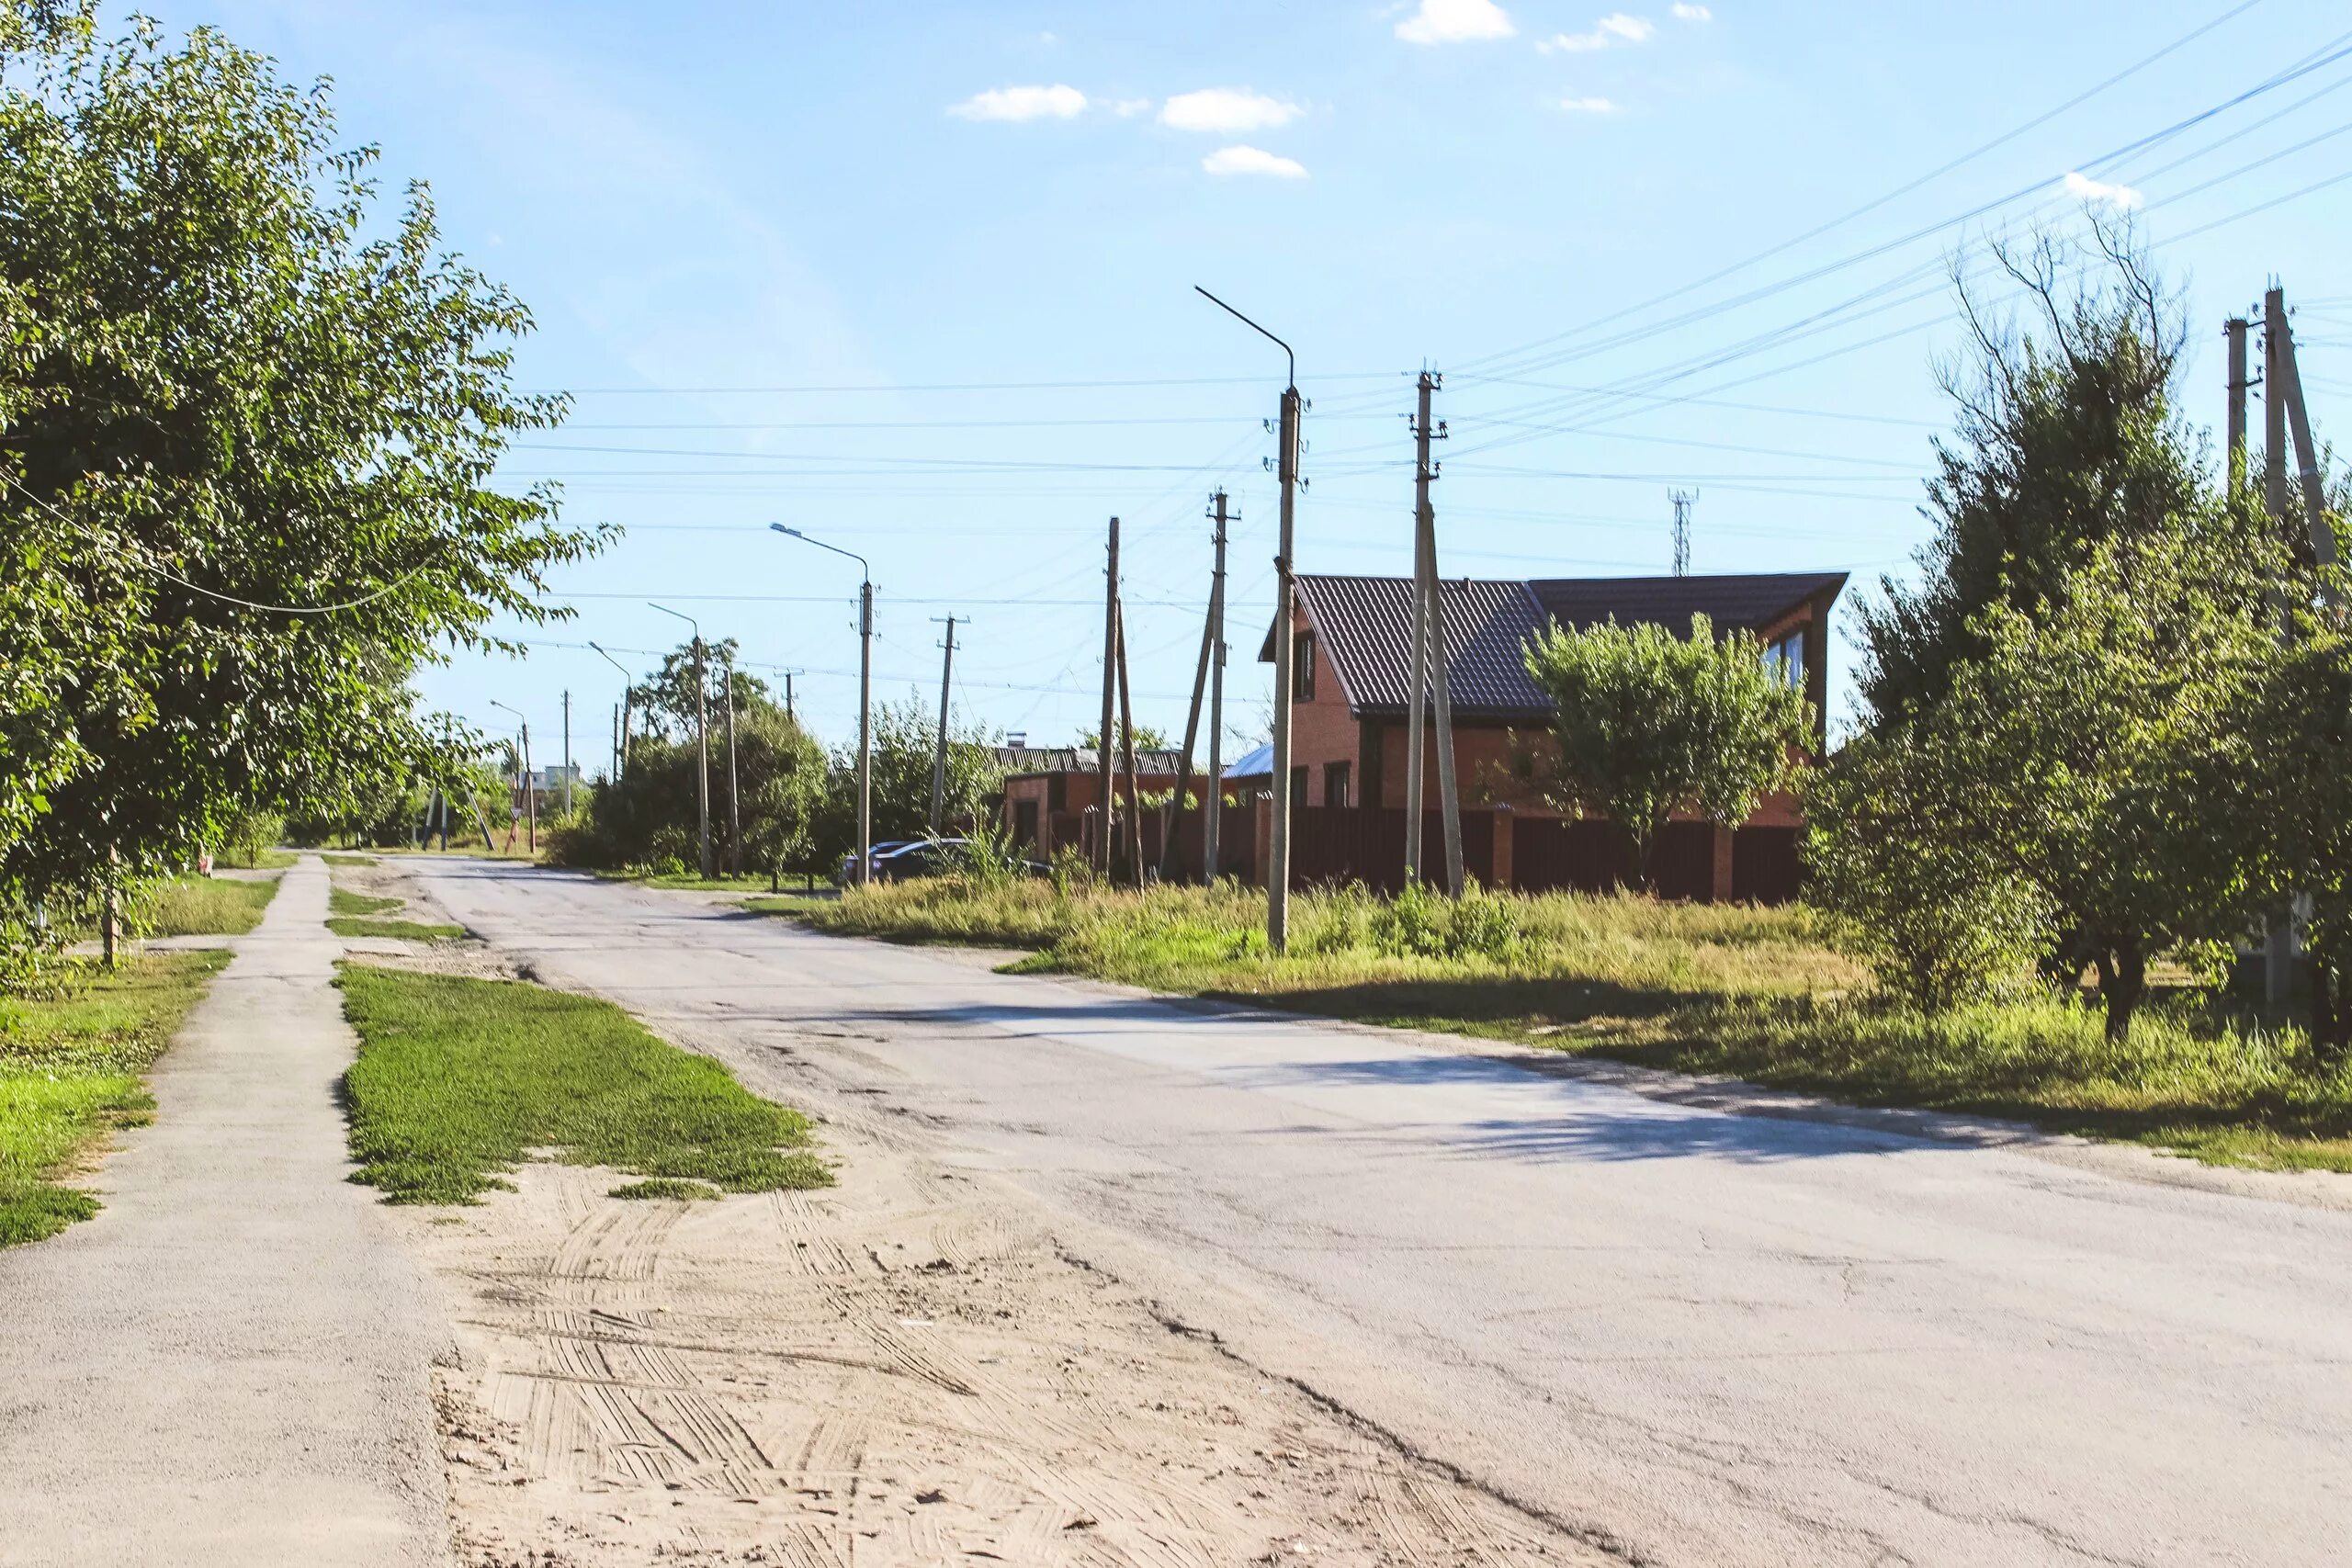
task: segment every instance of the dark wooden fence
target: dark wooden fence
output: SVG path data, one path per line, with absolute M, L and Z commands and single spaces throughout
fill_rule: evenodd
M 1400 808 L 1295 807 L 1292 819 L 1291 867 L 1293 886 L 1302 886 L 1354 882 L 1384 894 L 1394 894 L 1404 886 L 1406 812 Z M 1461 824 L 1465 871 L 1484 881 L 1492 863 L 1495 824 L 1491 811 L 1464 811 Z M 1444 853 L 1442 814 L 1432 810 L 1424 814 L 1423 852 L 1425 866 L 1442 868 Z

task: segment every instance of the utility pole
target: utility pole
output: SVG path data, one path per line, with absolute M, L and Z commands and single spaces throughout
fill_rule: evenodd
M 588 646 L 606 660 L 622 675 L 624 682 L 624 698 L 619 705 L 616 728 L 616 767 L 615 774 L 616 780 L 626 771 L 629 749 L 633 686 L 627 668 L 599 644 L 592 640 Z
M 697 749 L 698 864 L 701 878 L 709 879 L 713 874 L 709 821 L 709 764 L 707 737 L 707 696 L 703 642 L 695 618 L 649 602 L 651 607 L 687 622 L 692 629 L 693 676 L 695 692 L 695 711 Z
M 1422 883 L 1426 759 L 1424 746 L 1424 723 L 1430 690 L 1430 600 L 1427 587 L 1431 572 L 1422 519 L 1427 509 L 1430 468 L 1429 453 L 1430 387 L 1426 370 L 1417 381 L 1418 419 L 1411 428 L 1416 441 L 1416 483 L 1414 505 L 1412 602 L 1405 804 L 1405 875 L 1408 882 Z
M 794 690 L 794 671 L 786 670 L 784 673 L 786 688 L 787 719 L 797 720 Z
M 729 802 L 729 827 L 727 865 L 729 874 L 741 875 L 741 828 L 734 708 L 732 699 L 733 679 L 733 654 L 731 645 L 727 653 L 725 666 L 724 722 L 727 754 Z
M 952 671 L 956 617 L 952 615 L 944 617 L 945 632 L 939 716 L 933 775 L 929 822 L 931 834 L 935 838 L 942 834 L 944 806 L 948 746 Z
M 2266 309 L 2281 348 L 2278 357 L 2278 381 L 2267 389 L 2266 400 L 2282 402 L 2296 450 L 2299 481 L 2312 561 L 2324 570 L 2337 565 L 2337 551 L 2333 531 L 2327 524 L 2320 459 L 2302 394 L 2298 360 L 2280 288 L 2273 288 L 2267 299 Z M 2324 576 L 2321 581 L 2322 595 L 2332 607 L 2339 606 L 2339 597 L 2335 584 Z
M 1206 770 L 1207 793 L 1204 804 L 1203 830 L 1204 884 L 1214 886 L 1220 874 L 1219 834 L 1222 796 L 1221 738 L 1223 681 L 1227 654 L 1224 626 L 1227 510 L 1227 493 L 1221 489 L 1216 493 L 1216 520 L 1212 592 L 1210 604 L 1211 637 L 1214 649 L 1210 673 Z
M 2247 396 L 2248 389 L 2247 320 L 2234 316 L 2224 322 L 2227 351 L 2227 471 L 2232 492 L 2244 483 L 2246 476 Z
M 1215 596 L 1217 585 L 1213 578 L 1212 603 L 1204 617 L 1203 637 L 1173 791 L 1162 815 L 1163 839 L 1158 871 L 1163 883 L 1173 876 L 1176 860 L 1176 843 L 1186 795 L 1191 786 L 1192 764 L 1216 638 Z M 1212 514 L 1217 519 L 1216 536 L 1221 552 L 1226 496 L 1221 490 L 1214 495 Z M 1211 785 L 1216 782 L 1212 768 Z
M 1114 819 L 1114 732 L 1119 635 L 1119 518 L 1113 516 L 1108 528 L 1102 687 L 1098 740 L 1098 795 L 1101 808 L 1092 856 L 1096 874 L 1107 878 L 1111 868 Z
M 1684 578 L 1690 574 L 1690 514 L 1696 499 L 1695 492 L 1677 491 L 1669 492 L 1674 513 L 1672 575 Z
M 1287 948 L 1295 671 L 1295 500 L 1298 485 L 1300 426 L 1304 405 L 1296 386 L 1295 355 L 1287 344 L 1197 284 L 1196 291 L 1285 352 L 1288 379 L 1281 397 L 1276 465 L 1280 489 L 1276 611 L 1274 631 L 1276 674 L 1274 695 L 1273 792 L 1269 848 L 1268 936 L 1271 952 L 1281 955 Z
M 1439 783 L 1448 892 L 1458 898 L 1464 890 L 1464 870 L 1461 834 L 1459 784 L 1456 773 L 1450 696 L 1450 666 L 1436 548 L 1433 509 L 1428 491 L 1440 471 L 1429 456 L 1430 441 L 1448 436 L 1442 422 L 1431 428 L 1431 400 L 1442 378 L 1425 370 L 1419 377 L 1417 424 L 1417 522 L 1423 570 L 1430 676 L 1434 700 L 1436 769 Z
M 562 758 L 563 761 L 562 808 L 565 815 L 569 817 L 572 805 L 571 777 L 571 714 L 570 694 L 567 688 L 562 694 Z
M 1123 606 L 1121 606 L 1115 638 L 1115 652 L 1120 715 L 1121 747 L 1128 805 L 1126 820 L 1131 875 L 1139 892 L 1145 882 L 1141 831 L 1142 809 L 1134 740 L 1134 724 L 1124 636 Z
M 613 707 L 611 745 L 612 754 L 611 761 L 612 764 L 611 776 L 616 783 L 619 778 L 621 770 L 621 744 L 622 705 L 616 703 Z

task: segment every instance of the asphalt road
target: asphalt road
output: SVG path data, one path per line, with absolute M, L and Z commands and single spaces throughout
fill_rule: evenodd
M 599 992 L 733 1064 L 753 1087 L 814 1106 L 876 1107 L 1032 1190 L 1156 1292 L 1172 1317 L 1210 1331 L 1271 1374 L 1295 1378 L 1487 1486 L 1643 1561 L 1669 1564 L 2335 1564 L 2352 1547 L 2352 1213 L 2119 1176 L 2051 1151 L 1973 1147 L 1826 1121 L 1724 1113 L 1580 1078 L 1548 1076 L 1423 1037 L 1173 1005 L 1062 980 L 993 976 L 967 956 L 831 939 L 663 894 L 481 863 L 436 863 L 424 874 L 449 911 L 559 984 Z

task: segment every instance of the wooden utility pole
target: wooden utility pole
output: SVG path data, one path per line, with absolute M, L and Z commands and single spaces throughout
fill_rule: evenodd
M 570 694 L 567 688 L 562 694 L 562 784 L 561 795 L 563 814 L 568 817 L 572 807 L 571 776 L 571 710 Z
M 1416 481 L 1413 525 L 1410 661 L 1408 682 L 1408 719 L 1405 795 L 1405 875 L 1408 882 L 1422 882 L 1426 762 L 1424 726 L 1428 702 L 1430 653 L 1428 580 L 1430 572 L 1421 519 L 1427 502 L 1429 478 L 1428 434 L 1429 378 L 1425 372 L 1418 384 L 1419 421 L 1413 428 L 1416 443 Z
M 1158 875 L 1163 882 L 1170 879 L 1175 870 L 1177 837 L 1186 795 L 1191 786 L 1192 764 L 1213 656 L 1216 635 L 1213 580 L 1212 603 L 1204 615 L 1203 637 L 1173 790 L 1162 816 L 1163 832 Z M 1218 535 L 1222 535 L 1223 491 L 1218 491 L 1213 499 L 1212 515 L 1218 516 Z
M 622 705 L 615 704 L 613 711 L 611 739 L 611 777 L 616 782 L 620 776 L 622 753 Z
M 2282 348 L 2278 356 L 2279 379 L 2267 389 L 2267 400 L 2283 403 L 2288 426 L 2293 439 L 2308 540 L 2314 564 L 2324 570 L 2338 564 L 2335 535 L 2327 523 L 2320 455 L 2315 443 L 2301 385 L 2299 365 L 2283 301 L 2283 289 L 2270 289 L 2266 308 Z M 2337 606 L 2339 597 L 2334 583 L 2323 576 L 2320 590 L 2330 606 Z
M 733 678 L 732 649 L 730 646 L 725 662 L 724 719 L 728 773 L 729 820 L 727 864 L 729 874 L 741 875 L 741 828 L 734 706 L 732 702 Z
M 1137 890 L 1142 889 L 1145 878 L 1141 831 L 1142 811 L 1134 736 L 1134 726 L 1124 633 L 1123 606 L 1114 604 L 1116 616 L 1114 645 L 1119 702 L 1120 742 L 1127 796 L 1126 822 L 1131 874 Z
M 1269 849 L 1268 942 L 1274 954 L 1287 952 L 1292 789 L 1293 717 L 1295 682 L 1295 493 L 1298 479 L 1298 450 L 1302 405 L 1294 378 L 1282 395 L 1278 440 L 1279 517 L 1275 636 L 1276 671 L 1274 717 L 1273 794 Z
M 929 821 L 930 832 L 934 838 L 942 834 L 945 795 L 952 672 L 956 616 L 944 616 L 945 633 L 938 727 L 933 774 Z
M 1111 865 L 1114 820 L 1114 733 L 1119 637 L 1119 519 L 1112 516 L 1108 530 L 1102 686 L 1098 742 L 1098 797 L 1101 807 L 1091 852 L 1096 874 L 1107 877 Z
M 794 671 L 786 670 L 784 673 L 786 691 L 787 718 L 797 720 L 794 688 Z
M 1207 724 L 1206 791 L 1203 811 L 1203 873 L 1204 885 L 1213 886 L 1220 874 L 1219 834 L 1222 797 L 1221 735 L 1222 731 L 1222 690 L 1227 650 L 1225 634 L 1226 550 L 1227 540 L 1227 498 L 1223 489 L 1216 493 L 1216 521 L 1210 618 L 1213 650 Z
M 526 829 L 526 850 L 536 854 L 536 797 L 527 720 L 524 720 L 520 726 L 522 782 Z
M 2227 473 L 2233 492 L 2245 481 L 2246 470 L 2247 400 L 2248 389 L 2247 320 L 2234 316 L 2224 322 L 2227 351 Z

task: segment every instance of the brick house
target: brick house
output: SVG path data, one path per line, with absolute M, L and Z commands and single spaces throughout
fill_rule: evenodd
M 1100 753 L 1092 748 L 1000 747 L 998 763 L 1004 769 L 1001 824 L 1015 844 L 1040 859 L 1048 859 L 1064 845 L 1086 846 L 1087 824 L 1101 803 Z M 1146 796 L 1172 789 L 1179 758 L 1175 749 L 1138 749 L 1136 754 L 1137 782 Z M 1114 757 L 1114 797 L 1123 803 L 1129 798 L 1122 760 Z
M 1540 752 L 1549 747 L 1550 704 L 1525 671 L 1522 649 L 1547 626 L 1656 623 L 1686 631 L 1692 614 L 1705 614 L 1719 630 L 1743 629 L 1758 636 L 1767 659 L 1804 686 L 1815 716 L 1815 749 L 1824 748 L 1830 611 L 1848 581 L 1842 572 L 1526 581 L 1456 579 L 1440 584 L 1453 716 L 1457 782 L 1465 808 L 1498 807 L 1561 832 L 1556 813 L 1513 784 L 1510 769 L 1514 744 Z M 1412 584 L 1408 577 L 1301 575 L 1295 622 L 1292 799 L 1295 805 L 1399 810 L 1404 806 Z M 1734 834 L 1694 823 L 1667 850 L 1695 863 L 1679 876 L 1700 897 L 1733 897 Z M 1787 863 L 1772 882 L 1793 879 L 1796 804 L 1781 795 L 1766 799 L 1746 828 L 1771 831 L 1748 835 L 1758 858 Z M 1424 800 L 1431 810 L 1439 800 L 1433 738 L 1427 752 Z M 1270 663 L 1275 655 L 1271 627 L 1259 656 Z

